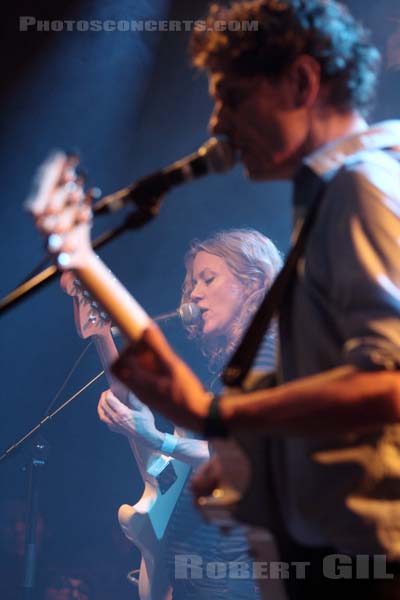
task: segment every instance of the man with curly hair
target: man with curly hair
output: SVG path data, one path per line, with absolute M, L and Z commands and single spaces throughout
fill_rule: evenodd
M 194 65 L 207 72 L 214 108 L 210 122 L 211 131 L 229 138 L 252 180 L 288 179 L 294 181 L 294 212 L 296 228 L 318 197 L 317 214 L 291 287 L 279 309 L 278 387 L 234 395 L 228 391 L 218 399 L 211 399 L 188 368 L 164 344 L 153 348 L 159 359 L 158 371 L 152 370 L 134 353 L 126 352 L 115 370 L 143 401 L 185 427 L 218 435 L 233 434 L 244 429 L 271 435 L 270 478 L 265 483 L 272 511 L 264 517 L 281 544 L 283 561 L 305 563 L 304 577 L 287 580 L 292 598 L 308 598 L 315 589 L 325 598 L 360 594 L 365 598 L 400 598 L 400 399 L 397 370 L 400 364 L 400 122 L 391 121 L 368 127 L 365 117 L 374 96 L 380 57 L 362 26 L 357 23 L 344 6 L 328 0 L 248 0 L 225 8 L 215 5 L 209 11 L 206 27 L 193 33 L 191 47 Z M 196 478 L 197 493 L 204 493 L 219 477 L 215 465 Z M 216 23 L 240 22 L 257 20 L 258 28 L 215 27 Z

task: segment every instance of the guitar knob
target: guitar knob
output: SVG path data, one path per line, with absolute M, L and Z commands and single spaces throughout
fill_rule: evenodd
M 92 301 L 91 303 L 91 307 L 97 310 L 99 307 L 98 303 L 96 301 Z
M 84 290 L 82 294 L 86 299 L 90 299 L 91 298 L 90 293 L 86 290 Z
M 103 311 L 100 311 L 99 315 L 102 320 L 107 321 L 109 320 L 109 318 L 108 314 Z
M 73 280 L 73 284 L 77 287 L 81 288 L 82 287 L 81 284 L 80 280 L 76 278 Z

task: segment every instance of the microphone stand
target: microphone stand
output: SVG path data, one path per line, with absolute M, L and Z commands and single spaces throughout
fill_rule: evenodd
M 99 236 L 92 244 L 93 249 L 98 249 L 114 239 L 129 229 L 137 229 L 142 227 L 156 217 L 160 209 L 161 203 L 161 196 L 145 207 L 141 207 L 129 214 L 127 216 L 121 225 Z M 54 277 L 58 271 L 57 266 L 51 265 L 36 275 L 25 281 L 6 296 L 0 300 L 0 315 L 4 314 L 10 309 L 16 305 L 23 299 L 29 296 L 50 282 Z
M 46 463 L 49 448 L 48 444 L 44 438 L 36 440 L 33 445 L 28 470 L 28 509 L 26 522 L 25 543 L 23 580 L 23 600 L 33 600 L 34 595 L 37 555 L 37 529 L 39 509 L 39 481 L 42 469 Z

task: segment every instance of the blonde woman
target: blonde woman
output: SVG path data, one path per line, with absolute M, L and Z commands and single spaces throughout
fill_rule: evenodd
M 201 316 L 195 324 L 188 326 L 188 335 L 196 341 L 207 358 L 212 377 L 209 387 L 215 390 L 219 387 L 219 372 L 235 348 L 249 320 L 257 308 L 281 266 L 281 257 L 275 245 L 262 234 L 252 229 L 234 229 L 220 232 L 203 241 L 194 240 L 185 258 L 186 274 L 183 286 L 182 302 L 194 302 L 200 310 Z M 174 600 L 217 600 L 229 598 L 244 600 L 258 597 L 256 583 L 251 577 L 237 578 L 214 576 L 207 571 L 206 566 L 210 563 L 226 564 L 238 561 L 245 566 L 250 560 L 247 545 L 243 531 L 238 528 L 223 536 L 218 527 L 205 523 L 194 507 L 190 491 L 187 485 L 179 499 L 168 528 L 168 554 L 165 558 Z M 193 438 L 186 432 L 175 430 L 175 435 L 161 433 L 155 426 L 152 413 L 145 407 L 140 411 L 131 410 L 117 400 L 110 390 L 102 394 L 99 403 L 99 416 L 112 430 L 134 438 L 156 450 L 160 450 L 167 434 L 169 437 L 170 455 L 191 465 L 195 469 L 210 457 L 210 449 L 207 441 Z M 273 334 L 270 334 L 258 358 L 258 365 L 267 368 L 271 366 L 273 354 Z M 180 561 L 189 556 L 196 556 L 198 568 L 190 570 L 188 578 L 177 577 Z

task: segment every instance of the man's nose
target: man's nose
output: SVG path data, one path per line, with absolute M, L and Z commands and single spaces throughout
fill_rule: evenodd
M 228 135 L 228 125 L 226 116 L 224 112 L 223 107 L 216 105 L 213 111 L 210 116 L 208 124 L 208 130 L 211 135 Z
M 209 119 L 208 126 L 208 131 L 210 135 L 217 135 L 218 133 L 217 128 L 218 124 L 218 120 L 214 112 L 213 112 L 210 117 Z

